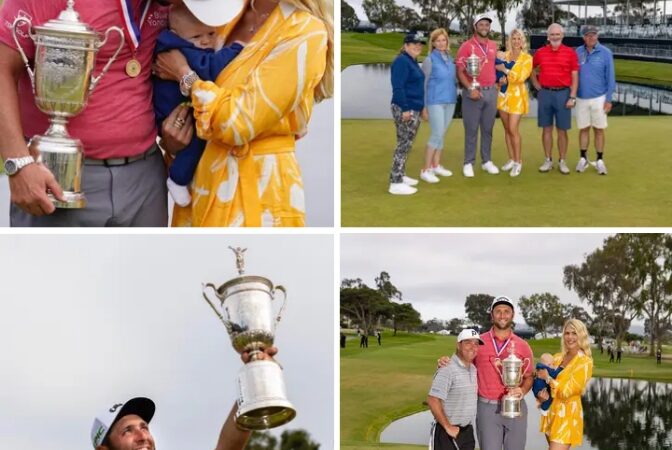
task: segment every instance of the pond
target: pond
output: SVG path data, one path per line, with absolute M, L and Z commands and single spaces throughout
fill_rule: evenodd
M 592 378 L 583 396 L 584 416 L 584 438 L 582 446 L 571 448 L 583 450 L 649 449 L 664 450 L 672 450 L 672 384 L 624 379 Z M 384 429 L 380 438 L 381 443 L 395 443 L 427 445 L 430 427 L 433 418 L 429 410 L 397 420 Z M 548 448 L 544 436 L 538 431 L 540 415 L 531 392 L 525 397 L 528 407 L 528 418 L 527 449 L 537 450 Z
M 363 64 L 350 66 L 342 72 L 341 94 L 341 117 L 345 119 L 386 119 L 391 118 L 390 105 L 391 95 L 390 68 L 389 64 Z M 614 97 L 613 109 L 610 115 L 656 115 L 661 114 L 672 115 L 672 88 L 668 89 L 621 82 L 617 82 L 617 87 Z M 537 103 L 535 98 L 531 97 L 528 117 L 537 117 Z M 456 111 L 456 117 L 461 117 L 460 98 L 459 96 Z

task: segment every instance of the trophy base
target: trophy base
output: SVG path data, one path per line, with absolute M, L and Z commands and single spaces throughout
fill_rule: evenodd
M 86 207 L 87 203 L 86 199 L 83 193 L 67 192 L 63 192 L 64 201 L 57 200 L 52 193 L 48 193 L 49 200 L 51 200 L 55 207 L 65 209 L 78 209 Z
M 288 401 L 284 402 L 281 406 L 278 401 L 270 401 L 266 402 L 260 402 L 256 404 L 254 409 L 239 414 L 236 419 L 237 424 L 242 428 L 248 430 L 263 430 L 280 426 L 293 420 L 296 415 L 296 411 Z

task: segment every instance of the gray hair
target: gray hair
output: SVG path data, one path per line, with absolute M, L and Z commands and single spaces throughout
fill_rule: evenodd
M 560 24 L 556 23 L 552 23 L 548 28 L 547 31 L 547 35 L 550 34 L 552 29 L 555 28 L 559 28 L 561 33 L 564 35 L 564 29 Z

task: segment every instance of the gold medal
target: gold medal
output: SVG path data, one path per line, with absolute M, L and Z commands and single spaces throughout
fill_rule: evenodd
M 125 67 L 126 74 L 130 77 L 133 78 L 137 77 L 141 72 L 141 65 L 140 63 L 137 59 L 133 58 L 132 59 L 128 61 Z

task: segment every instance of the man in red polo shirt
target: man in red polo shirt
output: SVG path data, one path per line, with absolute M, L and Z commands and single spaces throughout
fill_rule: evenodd
M 571 129 L 571 109 L 575 106 L 578 83 L 578 59 L 574 50 L 562 44 L 564 33 L 563 28 L 558 24 L 553 23 L 548 27 L 547 33 L 549 44 L 536 51 L 533 60 L 533 70 L 531 74 L 531 82 L 538 91 L 538 126 L 543 128 L 542 142 L 546 158 L 544 164 L 539 168 L 539 172 L 549 172 L 552 168 L 553 127 L 557 128 L 559 157 L 559 169 L 562 174 L 567 175 L 571 172 L 566 163 L 568 144 L 567 130 Z M 535 73 L 538 67 L 539 74 Z
M 47 196 L 48 189 L 59 199 L 62 191 L 49 169 L 33 160 L 26 143 L 33 135 L 43 135 L 48 127 L 48 116 L 37 109 L 30 80 L 12 35 L 12 25 L 17 17 L 29 18 L 33 26 L 39 26 L 57 17 L 66 8 L 67 0 L 5 0 L 0 10 L 0 91 L 4 94 L 0 106 L 0 157 L 10 166 L 9 181 L 12 205 L 10 215 L 12 226 L 167 226 L 166 172 L 161 153 L 157 148 L 155 118 L 152 103 L 151 65 L 156 39 L 167 24 L 167 5 L 183 0 L 141 0 L 77 1 L 75 7 L 80 19 L 102 35 L 110 26 L 122 27 L 126 38 L 118 56 L 92 93 L 84 110 L 68 121 L 68 131 L 83 142 L 85 159 L 82 176 L 82 189 L 87 199 L 87 206 L 80 209 L 56 209 Z M 189 137 L 185 134 L 192 129 L 187 108 L 175 110 L 167 120 L 174 122 L 178 115 L 185 123 L 183 136 L 164 132 L 164 147 L 171 152 L 184 147 Z M 97 76 L 119 45 L 120 39 L 116 33 L 110 33 L 110 38 L 98 53 L 93 72 Z M 29 35 L 27 25 L 18 26 L 17 38 L 30 60 L 34 59 L 35 45 Z
M 491 308 L 491 316 L 493 327 L 487 332 L 480 335 L 485 344 L 479 350 L 473 362 L 477 369 L 478 395 L 476 424 L 479 448 L 484 450 L 525 450 L 527 426 L 527 406 L 523 397 L 531 389 L 533 382 L 532 368 L 534 364 L 532 351 L 527 342 L 513 333 L 514 305 L 508 297 L 500 296 L 494 299 Z M 524 362 L 524 371 L 521 386 L 509 390 L 504 386 L 499 371 L 495 365 L 495 358 L 502 360 L 509 356 L 513 344 L 514 354 L 523 361 L 528 359 L 530 363 Z M 507 393 L 521 397 L 521 416 L 514 418 L 506 418 L 501 415 L 501 399 Z M 442 366 L 448 363 L 448 357 L 442 357 L 438 365 Z

